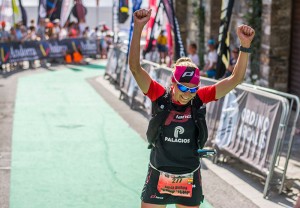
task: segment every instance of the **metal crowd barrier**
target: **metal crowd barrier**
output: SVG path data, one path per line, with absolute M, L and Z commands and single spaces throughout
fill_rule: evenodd
M 243 85 L 259 90 L 264 91 L 284 97 L 289 100 L 289 105 L 288 118 L 286 119 L 290 120 L 293 109 L 295 109 L 294 119 L 293 117 L 292 119 L 291 130 L 290 134 L 288 138 L 288 146 L 286 155 L 286 159 L 284 165 L 284 167 L 279 167 L 279 163 L 280 157 L 278 160 L 276 165 L 276 157 L 272 162 L 272 166 L 277 167 L 278 167 L 278 169 L 282 171 L 282 177 L 280 186 L 279 191 L 279 193 L 282 193 L 284 186 L 286 178 L 286 174 L 288 166 L 288 164 L 291 154 L 292 147 L 295 135 L 296 125 L 298 118 L 300 109 L 300 105 L 299 98 L 298 96 L 274 90 L 267 88 L 251 85 L 247 84 L 243 84 Z M 278 143 L 277 155 L 279 156 L 282 152 L 282 148 L 284 140 L 282 139 L 281 139 L 279 145 Z M 269 176 L 266 181 L 270 182 L 273 172 L 270 172 Z M 266 197 L 268 189 L 268 187 L 265 187 L 264 192 L 264 197 Z M 284 134 L 286 135 L 287 126 L 286 126 Z M 279 150 L 279 146 L 281 147 L 281 151 Z
M 222 153 L 227 154 L 240 160 L 254 168 L 265 176 L 266 182 L 264 188 L 263 196 L 266 197 L 275 168 L 277 168 L 276 162 L 282 154 L 283 141 L 286 137 L 287 127 L 290 121 L 292 109 L 297 109 L 291 125 L 292 131 L 288 139 L 288 146 L 284 166 L 282 169 L 282 177 L 279 192 L 281 193 L 283 189 L 286 177 L 286 173 L 291 152 L 292 145 L 295 133 L 295 127 L 299 112 L 299 97 L 269 89 L 246 84 L 241 84 L 217 102 L 212 102 L 207 104 L 207 125 L 209 129 L 209 137 L 206 146 L 218 148 Z M 120 98 L 128 97 L 132 109 L 138 108 L 142 107 L 151 118 L 151 102 L 141 91 L 138 87 L 128 67 L 126 59 L 126 51 L 114 47 L 114 50 L 110 50 L 107 66 L 105 74 L 110 77 L 120 90 Z M 150 75 L 154 79 L 167 88 L 171 83 L 171 77 L 172 69 L 164 67 L 150 61 L 142 60 L 141 65 Z M 203 86 L 215 84 L 218 81 L 201 77 L 201 85 Z

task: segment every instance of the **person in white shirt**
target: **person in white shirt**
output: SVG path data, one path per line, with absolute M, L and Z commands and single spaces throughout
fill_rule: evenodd
M 188 56 L 192 61 L 194 63 L 199 67 L 200 66 L 199 57 L 197 53 L 197 45 L 195 43 L 191 43 L 188 48 L 188 51 L 189 55 Z
M 217 52 L 215 48 L 215 40 L 211 39 L 208 41 L 208 45 L 209 51 L 207 55 L 207 59 L 206 64 L 201 72 L 202 77 L 203 76 L 206 76 L 210 78 L 214 78 L 216 75 L 216 67 L 218 56 L 217 57 Z

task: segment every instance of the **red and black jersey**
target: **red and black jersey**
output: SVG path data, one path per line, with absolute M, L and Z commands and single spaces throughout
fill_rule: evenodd
M 191 172 L 199 166 L 199 160 L 197 152 L 198 147 L 196 139 L 197 139 L 197 133 L 195 121 L 192 117 L 192 108 L 190 104 L 184 105 L 176 104 L 172 103 L 172 109 L 169 114 L 162 127 L 162 132 L 159 139 L 155 142 L 155 147 L 151 150 L 150 161 L 154 166 L 160 170 L 176 174 L 179 174 Z M 153 79 L 146 95 L 154 102 L 166 92 L 165 88 L 154 80 Z M 197 91 L 197 95 L 201 99 L 204 104 L 215 100 L 215 85 L 206 87 L 201 88 Z
M 203 103 L 208 103 L 217 99 L 215 99 L 216 93 L 216 89 L 215 85 L 210 85 L 212 86 L 207 86 L 199 88 L 197 92 L 197 96 L 201 99 Z M 153 103 L 154 101 L 165 93 L 165 88 L 160 84 L 154 80 L 152 80 L 149 88 L 147 93 L 145 95 L 150 98 L 150 99 Z

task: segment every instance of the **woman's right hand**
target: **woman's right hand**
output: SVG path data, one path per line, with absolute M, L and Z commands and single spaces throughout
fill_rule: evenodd
M 144 25 L 149 21 L 151 14 L 152 9 L 151 11 L 151 9 L 147 10 L 145 9 L 141 9 L 134 12 L 134 24 L 135 26 L 139 26 L 144 27 Z

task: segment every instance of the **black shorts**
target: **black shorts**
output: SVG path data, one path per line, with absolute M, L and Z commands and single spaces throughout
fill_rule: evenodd
M 191 198 L 175 196 L 168 194 L 160 194 L 157 189 L 157 186 L 159 178 L 160 172 L 152 168 L 149 165 L 149 167 L 144 187 L 143 188 L 141 196 L 141 200 L 146 203 L 163 205 L 170 204 L 179 204 L 187 206 L 198 206 L 203 202 L 204 196 L 202 193 L 202 186 L 200 168 L 196 171 L 194 172 L 193 179 L 192 197 Z

